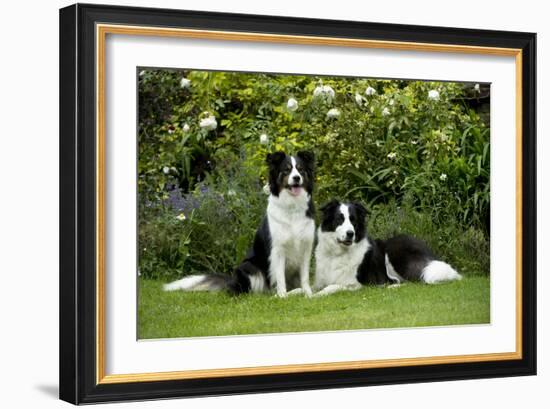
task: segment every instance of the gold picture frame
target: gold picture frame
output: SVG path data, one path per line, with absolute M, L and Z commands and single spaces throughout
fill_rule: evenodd
M 240 390 L 222 383 L 213 391 L 190 385 L 184 381 L 218 382 L 228 378 L 239 379 L 248 391 L 293 389 L 274 380 L 269 389 L 260 381 L 266 376 L 319 375 L 318 387 L 331 387 L 330 378 L 336 373 L 362 373 L 361 384 L 377 384 L 375 370 L 406 368 L 409 374 L 415 367 L 424 366 L 436 368 L 429 380 L 463 378 L 464 368 L 481 376 L 488 371 L 497 376 L 522 373 L 534 373 L 534 262 L 534 205 L 530 201 L 534 195 L 534 167 L 525 165 L 525 159 L 533 159 L 534 129 L 534 34 L 499 32 L 499 41 L 494 41 L 495 34 L 441 28 L 437 32 L 411 26 L 395 40 L 390 25 L 376 25 L 377 38 L 368 38 L 368 33 L 374 30 L 368 23 L 354 23 L 363 28 L 354 38 L 344 37 L 327 22 L 315 22 L 317 34 L 287 34 L 296 31 L 301 19 L 269 18 L 277 28 L 267 32 L 225 29 L 238 17 L 233 15 L 213 15 L 210 26 L 196 27 L 208 13 L 174 12 L 170 24 L 164 20 L 164 14 L 159 10 L 76 5 L 61 10 L 61 36 L 75 36 L 61 51 L 62 74 L 74 75 L 75 83 L 82 81 L 81 88 L 63 89 L 74 84 L 62 85 L 62 120 L 68 121 L 61 133 L 61 142 L 75 146 L 84 137 L 96 153 L 81 160 L 88 167 L 85 171 L 74 167 L 79 154 L 73 151 L 70 157 L 61 157 L 61 169 L 70 172 L 75 181 L 85 173 L 87 191 L 96 193 L 92 212 L 87 205 L 85 210 L 76 193 L 78 187 L 62 189 L 62 197 L 77 213 L 85 211 L 89 220 L 94 220 L 93 255 L 93 268 L 79 271 L 62 263 L 61 276 L 62 283 L 61 304 L 63 319 L 71 322 L 61 325 L 62 370 L 61 375 L 61 398 L 74 403 L 113 400 L 225 393 Z M 105 281 L 105 143 L 106 133 L 105 42 L 109 35 L 150 36 L 269 43 L 347 47 L 507 56 L 515 58 L 516 91 L 516 182 L 516 346 L 513 352 L 360 361 L 213 369 L 147 373 L 107 374 L 105 370 Z M 95 111 L 94 130 L 90 131 L 78 130 L 78 114 Z M 61 237 L 78 248 L 75 225 L 62 220 Z M 85 317 L 86 334 L 72 331 L 77 327 L 76 317 L 94 306 L 94 317 Z M 93 281 L 93 292 L 86 290 L 86 296 L 67 299 L 68 291 L 78 294 L 78 287 Z M 94 105 L 80 108 L 76 101 L 79 91 Z M 86 67 L 79 66 L 76 56 L 78 51 L 88 58 Z M 153 385 L 146 396 L 140 395 L 139 384 Z M 261 24 L 255 16 L 242 16 L 251 26 Z M 172 381 L 171 394 L 158 385 Z M 421 33 L 431 41 L 419 41 L 415 33 Z M 447 37 L 453 35 L 461 41 L 451 44 Z M 72 340 L 78 346 L 63 349 Z M 400 372 L 395 374 L 395 382 L 404 375 Z M 296 376 L 296 390 L 301 387 Z M 157 22 L 144 25 L 143 20 Z M 96 336 L 89 340 L 92 329 Z M 350 385 L 356 380 L 350 375 Z M 79 38 L 77 27 L 83 33 Z M 71 257 L 76 258 L 77 249 Z M 364 379 L 370 375 L 371 382 Z

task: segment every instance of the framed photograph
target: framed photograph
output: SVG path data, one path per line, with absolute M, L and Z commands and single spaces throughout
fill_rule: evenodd
M 75 5 L 60 9 L 60 399 L 76 404 L 114 401 L 297 390 L 536 374 L 536 189 L 535 124 L 536 34 L 528 33 L 92 5 Z

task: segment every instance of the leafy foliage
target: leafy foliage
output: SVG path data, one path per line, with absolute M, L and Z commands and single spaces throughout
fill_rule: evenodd
M 489 178 L 490 160 L 489 129 L 480 116 L 468 103 L 468 99 L 479 95 L 472 84 L 291 75 L 146 69 L 139 74 L 139 156 L 138 160 L 140 271 L 146 277 L 165 279 L 193 271 L 228 272 L 243 255 L 265 210 L 265 196 L 261 189 L 266 181 L 265 154 L 277 150 L 294 152 L 300 149 L 312 149 L 317 155 L 317 179 L 316 204 L 334 197 L 363 201 L 373 214 L 383 215 L 384 223 L 371 225 L 375 235 L 385 233 L 400 210 L 413 219 L 422 219 L 422 229 L 411 227 L 413 231 L 466 269 L 488 272 L 488 238 L 487 226 L 490 192 Z M 465 251 L 457 251 L 457 245 L 472 250 L 475 256 L 469 258 Z M 442 235 L 446 236 L 441 245 L 430 241 Z

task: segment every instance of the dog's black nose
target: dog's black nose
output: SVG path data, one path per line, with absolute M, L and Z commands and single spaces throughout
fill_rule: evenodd
M 354 231 L 350 230 L 349 229 L 346 233 L 347 240 L 348 239 L 352 239 L 354 236 Z
M 293 181 L 297 183 L 301 182 L 300 181 L 300 176 L 298 175 L 294 175 L 293 177 Z

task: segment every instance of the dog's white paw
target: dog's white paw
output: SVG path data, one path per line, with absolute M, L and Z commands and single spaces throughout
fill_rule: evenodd
M 312 290 L 310 286 L 306 286 L 302 287 L 305 297 L 310 298 L 314 295 L 313 294 Z
M 278 298 L 286 298 L 288 297 L 288 293 L 285 291 L 277 291 L 276 296 Z

